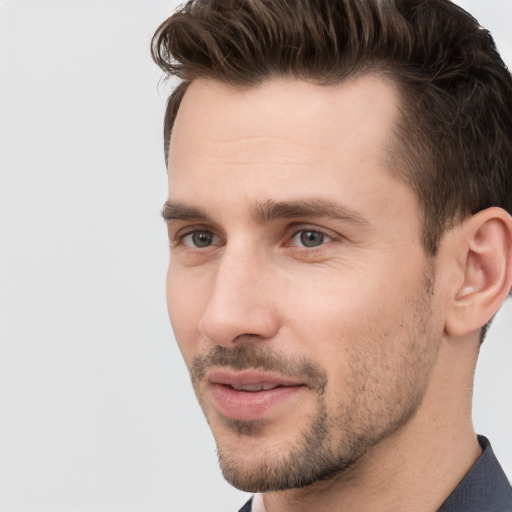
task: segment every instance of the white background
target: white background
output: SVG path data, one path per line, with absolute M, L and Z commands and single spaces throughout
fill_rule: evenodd
M 149 41 L 156 26 L 170 14 L 176 2 L 159 0 L 0 0 L 0 508 L 2 512 L 134 511 L 158 512 L 236 511 L 246 498 L 223 481 L 217 467 L 214 444 L 194 398 L 167 320 L 164 289 L 168 242 L 158 212 L 166 196 L 166 177 L 160 137 L 166 90 L 157 86 L 160 73 L 149 59 Z M 508 473 L 512 476 L 512 371 L 512 308 L 510 301 L 499 315 L 484 346 L 476 382 L 475 419 L 477 430 L 488 435 Z M 512 0 L 468 1 L 464 3 L 494 34 L 510 66 L 512 62 Z

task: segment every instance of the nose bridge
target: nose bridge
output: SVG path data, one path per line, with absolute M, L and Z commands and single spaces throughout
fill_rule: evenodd
M 270 290 L 266 286 L 269 280 L 269 269 L 265 262 L 265 258 L 256 250 L 252 250 L 243 244 L 231 246 L 227 245 L 218 263 L 214 284 L 208 303 L 199 325 L 201 332 L 214 343 L 228 346 L 248 334 L 253 338 L 267 338 L 273 335 L 277 329 L 277 319 L 270 294 Z

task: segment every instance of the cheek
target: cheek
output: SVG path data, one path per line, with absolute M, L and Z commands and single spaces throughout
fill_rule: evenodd
M 177 289 L 175 279 L 170 265 L 167 272 L 166 283 L 166 292 L 167 306 L 168 312 L 172 325 L 174 329 L 176 328 L 175 324 L 175 320 L 181 318 L 180 309 L 182 305 L 178 298 Z
M 387 316 L 393 309 L 388 298 L 375 285 L 376 280 L 368 276 L 340 272 L 332 273 L 320 282 L 292 287 L 287 292 L 282 298 L 286 305 L 288 321 L 290 325 L 295 325 L 300 331 L 309 333 L 309 337 L 318 338 L 319 343 L 345 339 L 345 333 L 361 330 L 365 331 L 371 329 L 379 319 Z
M 360 354 L 359 359 L 363 361 L 386 359 L 420 329 L 418 317 L 424 308 L 425 290 L 424 275 L 416 271 L 418 278 L 414 282 L 394 273 L 375 268 L 374 274 L 346 273 L 340 279 L 334 275 L 319 288 L 301 287 L 295 295 L 290 289 L 288 296 L 287 317 L 286 323 L 293 332 L 293 339 L 302 340 L 303 348 L 334 376 L 349 371 L 348 366 L 356 354 Z
M 186 360 L 190 359 L 196 349 L 195 345 L 199 337 L 198 325 L 202 314 L 202 301 L 203 297 L 193 287 L 190 282 L 178 273 L 170 266 L 168 270 L 166 282 L 166 292 L 168 313 L 173 331 L 181 352 Z

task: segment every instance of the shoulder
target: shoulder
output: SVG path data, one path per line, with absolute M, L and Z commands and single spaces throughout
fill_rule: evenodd
M 251 499 L 244 504 L 244 506 L 237 512 L 251 512 L 252 501 L 252 497 Z
M 504 472 L 495 456 L 489 441 L 480 435 L 479 440 L 483 450 L 481 456 L 437 512 L 512 512 L 512 488 Z

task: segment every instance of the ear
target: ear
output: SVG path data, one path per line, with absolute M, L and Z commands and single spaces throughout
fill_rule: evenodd
M 459 273 L 450 301 L 450 305 L 446 320 L 445 329 L 447 334 L 453 336 L 462 336 L 478 330 L 490 321 L 507 296 L 512 285 L 512 218 L 507 212 L 500 208 L 493 207 L 479 212 L 466 220 L 457 228 L 458 232 L 456 236 Z

